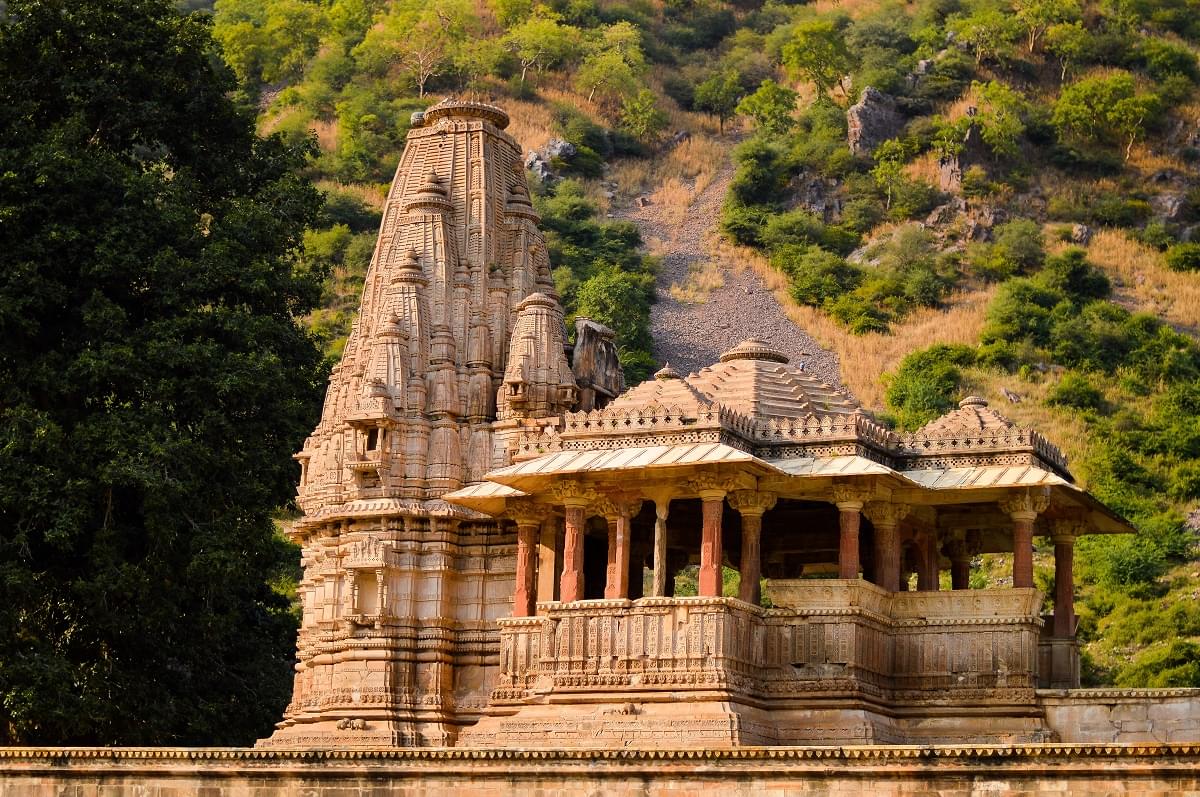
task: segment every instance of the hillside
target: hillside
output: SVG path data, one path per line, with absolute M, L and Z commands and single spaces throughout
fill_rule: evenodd
M 867 0 L 807 4 L 561 0 L 538 6 L 529 0 L 217 0 L 214 29 L 266 131 L 317 142 L 310 170 L 327 196 L 325 223 L 306 237 L 305 256 L 332 271 L 323 307 L 310 321 L 334 357 L 345 339 L 371 252 L 379 208 L 412 113 L 449 94 L 500 103 L 513 115 L 512 135 L 541 156 L 530 164 L 564 306 L 612 325 L 621 335 L 623 364 L 634 381 L 656 369 L 655 352 L 698 365 L 728 336 L 794 323 L 817 372 L 839 379 L 899 427 L 917 427 L 968 392 L 981 393 L 1017 422 L 1032 423 L 1065 446 L 1078 479 L 1142 528 L 1139 540 L 1087 541 L 1080 557 L 1081 614 L 1091 683 L 1200 686 L 1200 616 L 1194 514 L 1200 497 L 1200 242 L 1200 195 L 1194 189 L 1200 155 L 1197 48 L 1200 27 L 1178 0 L 921 0 L 905 4 Z M 1002 579 L 1003 561 L 986 561 L 986 571 Z

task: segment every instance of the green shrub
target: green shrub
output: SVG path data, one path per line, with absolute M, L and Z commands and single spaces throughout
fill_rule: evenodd
M 1165 646 L 1142 652 L 1116 674 L 1115 681 L 1118 686 L 1161 688 L 1200 687 L 1200 644 L 1180 639 L 1173 639 Z
M 835 254 L 815 246 L 790 245 L 782 247 L 772 253 L 771 263 L 789 276 L 790 294 L 800 304 L 819 307 L 856 287 L 862 281 L 862 270 Z
M 763 230 L 772 216 L 770 208 L 757 205 L 743 205 L 730 196 L 723 205 L 720 225 L 722 233 L 735 243 L 748 246 L 761 246 Z
M 902 360 L 895 374 L 890 377 L 885 397 L 888 408 L 893 412 L 898 425 L 905 429 L 914 429 L 954 408 L 961 392 L 962 376 L 960 368 L 976 364 L 976 351 L 971 347 L 963 345 L 937 344 L 926 349 L 911 353 Z
M 1049 393 L 1046 399 L 1048 404 L 1063 406 L 1084 410 L 1096 410 L 1101 408 L 1103 404 L 1103 395 L 1084 375 L 1073 373 L 1067 373 Z
M 1180 272 L 1200 270 L 1200 243 L 1178 243 L 1167 248 L 1165 259 L 1166 264 L 1171 270 Z

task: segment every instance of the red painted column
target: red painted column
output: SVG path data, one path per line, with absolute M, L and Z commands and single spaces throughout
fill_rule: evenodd
M 700 596 L 719 597 L 722 593 L 722 576 L 721 572 L 722 548 L 722 516 L 725 492 L 721 490 L 705 490 L 700 493 L 703 519 L 698 591 Z
M 739 600 L 758 606 L 760 598 L 761 556 L 761 538 L 762 514 L 744 513 L 742 517 L 742 548 L 740 566 Z
M 908 506 L 881 501 L 868 503 L 864 509 L 874 528 L 875 536 L 875 571 L 877 585 L 888 591 L 895 592 L 900 589 L 901 553 L 898 525 L 908 511 Z
M 1013 588 L 1030 588 L 1034 587 L 1033 570 L 1033 531 L 1034 515 L 1030 513 L 1013 513 Z
M 540 521 L 536 520 L 519 519 L 518 524 L 516 575 L 516 585 L 514 596 L 513 617 L 533 616 L 535 608 L 535 584 L 538 561 L 537 557 L 538 549 L 537 545 L 540 528 Z
M 860 563 L 860 534 L 862 502 L 838 502 L 840 535 L 839 540 L 839 579 L 854 579 L 859 577 Z
M 565 534 L 563 570 L 560 582 L 560 601 L 567 602 L 581 600 L 583 596 L 584 511 L 584 505 L 566 505 L 565 510 Z
M 918 571 L 918 591 L 937 591 L 939 587 L 938 556 L 936 530 L 927 528 L 922 530 L 918 536 L 920 559 Z
M 1070 534 L 1056 533 L 1054 537 L 1055 551 L 1055 595 L 1054 618 L 1054 637 L 1059 638 L 1071 638 L 1074 633 L 1074 613 L 1073 609 L 1074 591 L 1073 568 L 1073 548 L 1075 537 Z
M 965 557 L 961 558 L 956 557 L 951 560 L 951 579 L 952 589 L 957 590 L 969 589 L 970 569 L 970 559 Z

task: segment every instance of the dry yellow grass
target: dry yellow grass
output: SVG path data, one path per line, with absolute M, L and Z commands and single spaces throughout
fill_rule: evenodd
M 710 184 L 725 161 L 728 145 L 704 133 L 696 133 L 658 159 L 621 159 L 612 164 L 607 175 L 617 186 L 616 193 L 627 199 L 646 193 L 650 193 L 650 200 L 670 224 L 679 224 L 685 220 L 689 207 Z
M 1126 164 L 1144 174 L 1148 174 L 1165 170 L 1172 170 L 1186 173 L 1190 171 L 1189 165 L 1175 154 L 1154 151 L 1150 146 L 1143 142 L 1134 145 Z
M 976 289 L 959 292 L 951 296 L 942 308 L 918 310 L 893 327 L 889 334 L 852 335 L 818 309 L 796 304 L 788 294 L 786 277 L 772 267 L 765 258 L 751 250 L 723 243 L 718 246 L 718 252 L 723 261 L 745 268 L 752 268 L 774 294 L 792 321 L 839 357 L 842 381 L 865 406 L 879 408 L 884 404 L 884 386 L 880 377 L 898 366 L 901 359 L 910 352 L 937 343 L 956 343 L 977 344 L 986 310 L 995 288 Z
M 940 172 L 937 152 L 926 152 L 905 166 L 904 172 L 910 179 L 927 184 L 935 188 L 940 188 Z
M 683 284 L 672 284 L 668 290 L 673 298 L 681 302 L 698 304 L 706 300 L 710 292 L 723 287 L 724 283 L 720 262 L 716 260 L 708 260 L 701 263 L 693 263 L 689 268 L 688 274 Z
M 318 189 L 325 192 L 335 191 L 348 193 L 357 196 L 369 205 L 382 209 L 386 196 L 387 186 L 382 186 L 366 183 L 344 183 L 328 180 L 315 182 Z
M 1156 315 L 1177 327 L 1196 331 L 1200 321 L 1200 277 L 1194 274 L 1173 272 L 1165 266 L 1161 253 L 1129 238 L 1124 231 L 1103 228 L 1094 234 L 1088 248 L 1089 259 L 1100 267 L 1114 279 L 1116 297 L 1119 302 Z
M 337 122 L 333 120 L 318 120 L 313 121 L 312 128 L 316 135 L 319 145 L 322 150 L 327 152 L 336 149 L 339 133 L 339 128 Z
M 524 151 L 540 149 L 554 136 L 554 126 L 552 114 L 549 105 L 513 99 L 506 99 L 503 104 L 510 117 L 510 123 L 506 131 L 509 135 L 513 136 Z

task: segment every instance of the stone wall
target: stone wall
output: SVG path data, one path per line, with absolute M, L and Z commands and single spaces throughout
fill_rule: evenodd
M 1087 743 L 1119 742 L 1124 743 L 1188 741 L 1200 741 L 1200 689 L 1081 689 L 1077 690 L 1038 690 L 1038 701 L 1045 708 L 1047 723 L 1064 739 Z
M 554 796 L 578 794 L 731 797 L 790 794 L 971 796 L 1021 794 L 1088 795 L 1163 795 L 1200 794 L 1200 745 L 1026 745 L 986 747 L 896 747 L 762 748 L 719 751 L 615 751 L 611 752 L 418 750 L 366 751 L 281 751 L 230 749 L 0 749 L 0 792 L 8 797 L 113 796 L 119 795 L 233 797 L 339 797 L 393 794 L 460 797 L 466 785 L 477 794 Z

